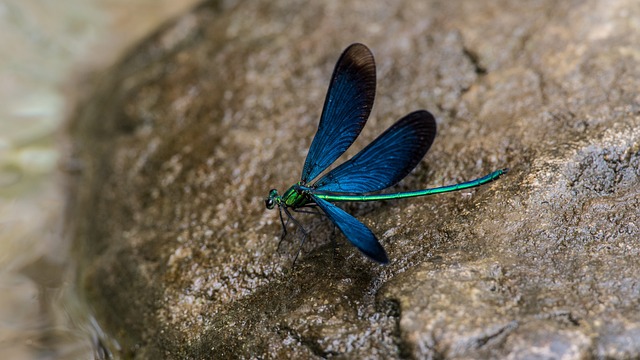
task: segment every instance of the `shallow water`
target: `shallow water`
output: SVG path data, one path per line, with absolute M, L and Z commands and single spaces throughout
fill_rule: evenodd
M 77 297 L 73 287 L 73 265 L 69 255 L 69 241 L 64 237 L 63 212 L 65 195 L 63 191 L 64 137 L 62 131 L 65 115 L 74 105 L 84 75 L 105 68 L 117 60 L 124 50 L 152 31 L 161 23 L 193 6 L 195 0 L 176 2 L 168 0 L 89 0 L 0 0 L 0 129 L 0 359 L 86 359 L 94 357 L 96 339 L 102 336 L 85 305 Z

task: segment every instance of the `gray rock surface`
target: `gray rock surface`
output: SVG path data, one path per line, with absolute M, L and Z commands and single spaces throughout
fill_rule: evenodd
M 96 90 L 76 112 L 71 128 L 73 149 L 81 171 L 71 179 L 70 211 L 80 287 L 102 326 L 120 346 L 117 356 L 139 358 L 316 358 L 340 356 L 351 358 L 640 358 L 640 44 L 640 5 L 636 0 L 600 1 L 510 1 L 486 2 L 400 1 L 383 4 L 362 1 L 206 3 L 158 32 L 97 81 Z M 276 212 L 265 210 L 263 200 L 272 186 L 282 191 L 297 180 L 319 117 L 331 71 L 342 49 L 355 41 L 366 43 L 376 56 L 378 81 L 376 104 L 367 126 L 348 155 L 354 154 L 405 113 L 424 107 L 438 117 L 439 136 L 420 166 L 393 190 L 419 189 L 468 180 L 508 165 L 512 171 L 499 181 L 475 190 L 394 202 L 345 205 L 346 209 L 372 228 L 388 252 L 392 263 L 384 267 L 367 260 L 339 234 L 337 250 L 332 252 L 330 224 L 316 216 L 298 217 L 312 233 L 295 268 L 290 265 L 298 245 L 294 235 L 277 251 L 280 224 Z

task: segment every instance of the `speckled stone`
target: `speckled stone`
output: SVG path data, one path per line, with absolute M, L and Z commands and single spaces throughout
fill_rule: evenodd
M 96 82 L 96 90 L 75 113 L 71 129 L 74 158 L 82 170 L 70 179 L 70 233 L 75 239 L 79 286 L 109 338 L 101 341 L 124 358 L 468 358 L 640 358 L 640 72 L 640 7 L 637 1 L 500 1 L 488 2 L 400 1 L 385 4 L 362 1 L 296 1 L 208 2 L 160 30 Z M 401 201 L 346 205 L 346 209 L 375 231 L 390 256 L 390 266 L 380 266 L 365 258 L 339 234 L 335 254 L 331 244 L 331 226 L 322 217 L 302 216 L 298 218 L 312 233 L 295 268 L 290 264 L 298 246 L 295 233 L 277 250 L 280 227 L 277 212 L 265 210 L 263 200 L 271 187 L 282 191 L 297 180 L 316 126 L 333 66 L 342 50 L 353 41 L 368 44 L 377 59 L 377 101 L 367 126 L 347 156 L 354 154 L 400 117 L 413 110 L 426 108 L 437 116 L 439 134 L 424 161 L 393 190 L 419 189 L 468 180 L 498 168 L 511 167 L 509 175 L 479 189 Z

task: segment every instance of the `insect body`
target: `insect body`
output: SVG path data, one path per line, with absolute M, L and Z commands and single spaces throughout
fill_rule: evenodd
M 364 126 L 372 108 L 375 95 L 376 78 L 374 57 L 365 45 L 356 43 L 348 47 L 339 58 L 332 76 L 317 132 L 312 142 L 304 164 L 300 181 L 292 186 L 281 195 L 273 188 L 264 202 L 268 209 L 278 207 L 283 228 L 282 240 L 286 235 L 286 225 L 282 215 L 283 211 L 304 233 L 303 243 L 307 233 L 293 217 L 290 210 L 299 211 L 304 208 L 319 207 L 332 222 L 337 226 L 350 242 L 368 257 L 380 263 L 388 263 L 387 254 L 369 228 L 337 206 L 332 202 L 353 201 L 378 201 L 422 196 L 471 188 L 493 181 L 509 170 L 503 169 L 495 171 L 483 177 L 468 182 L 435 188 L 388 194 L 369 194 L 394 185 L 404 178 L 422 159 L 432 144 L 436 134 L 436 122 L 432 114 L 424 110 L 412 112 L 399 120 L 371 143 L 352 158 L 314 180 L 354 143 Z

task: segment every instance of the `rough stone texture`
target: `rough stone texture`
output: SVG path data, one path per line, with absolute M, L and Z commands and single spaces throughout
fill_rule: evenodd
M 102 340 L 124 357 L 305 358 L 337 356 L 379 358 L 537 358 L 640 357 L 640 224 L 640 4 L 637 0 L 601 1 L 512 1 L 485 2 L 399 1 L 384 4 L 361 1 L 207 3 L 163 29 L 100 79 L 95 94 L 77 111 L 72 128 L 75 157 L 82 170 L 74 179 L 70 204 L 81 288 L 112 340 Z M 280 226 L 276 212 L 264 210 L 263 199 L 272 186 L 283 190 L 297 180 L 316 126 L 331 72 L 342 49 L 355 40 L 369 45 L 378 64 L 378 93 L 372 116 L 349 156 L 407 112 L 426 107 L 438 116 L 439 134 L 428 156 L 395 190 L 415 189 L 467 180 L 508 165 L 512 170 L 505 178 L 479 189 L 412 200 L 345 206 L 379 236 L 392 261 L 388 266 L 375 265 L 339 236 L 335 258 L 329 240 L 331 227 L 321 217 L 299 217 L 312 234 L 294 270 L 290 261 L 297 247 L 295 237 L 276 252 Z

